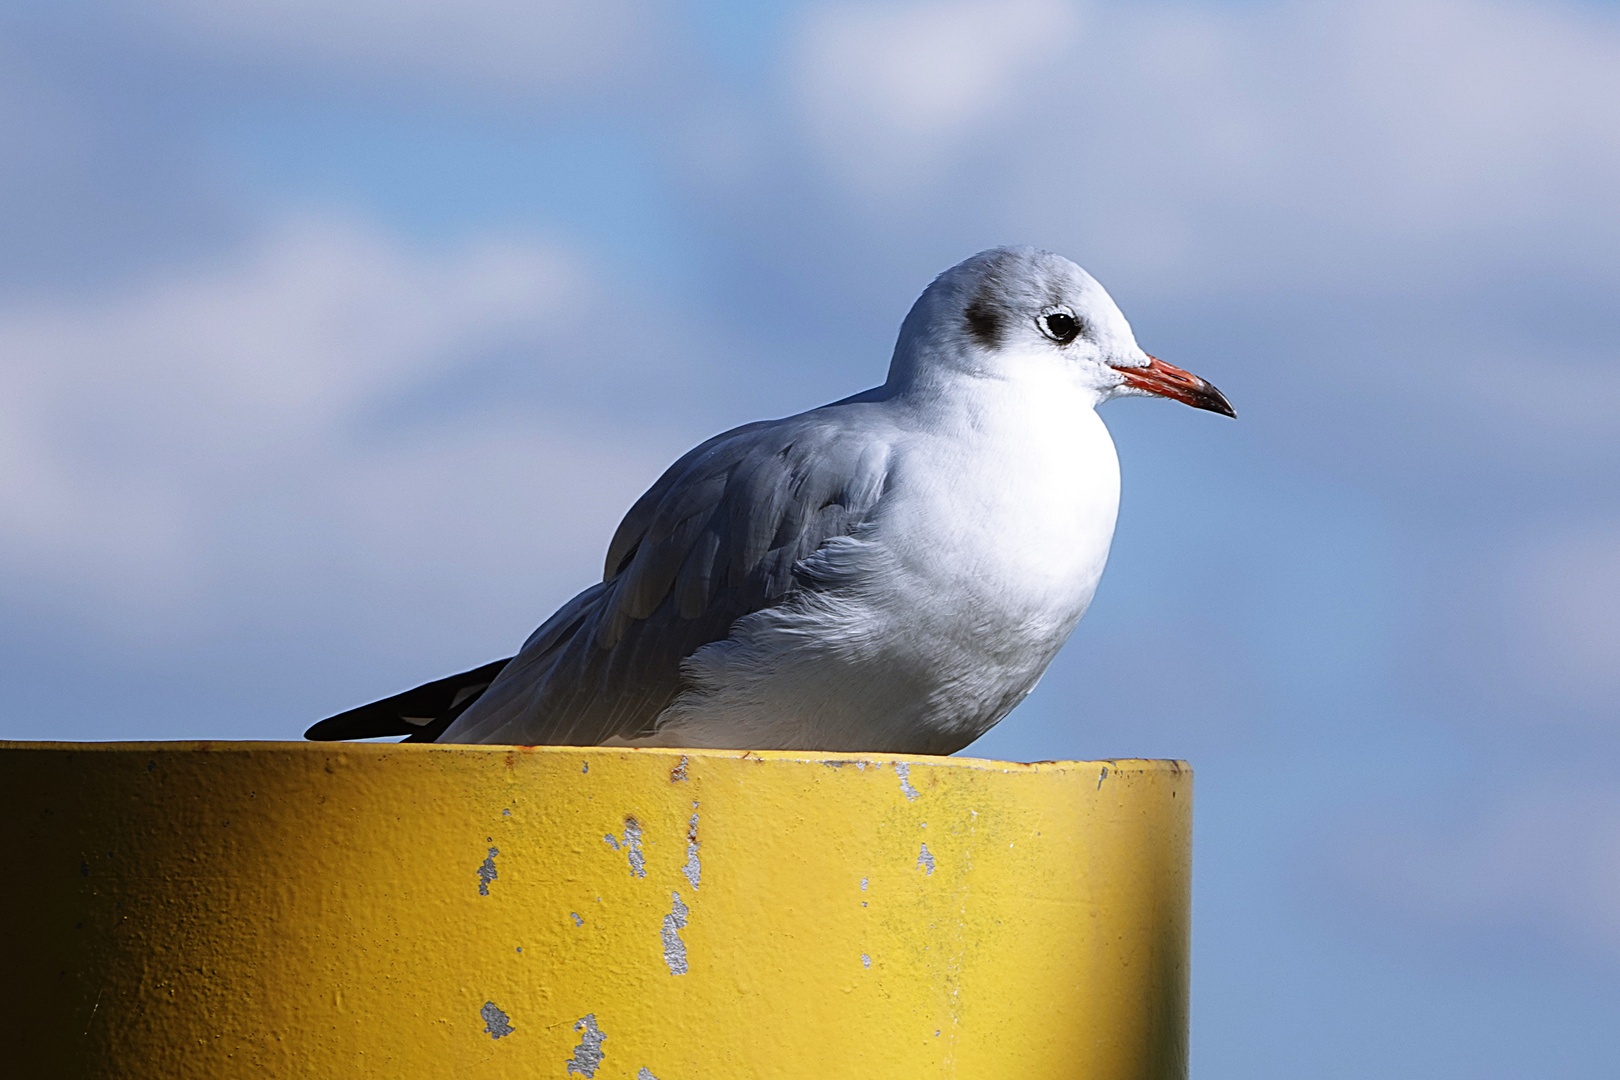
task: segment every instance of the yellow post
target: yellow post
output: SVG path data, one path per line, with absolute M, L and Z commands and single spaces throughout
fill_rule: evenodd
M 1132 760 L 1024 765 L 957 758 L 580 748 L 270 743 L 0 744 L 0 1048 L 8 1075 L 33 1078 L 401 1077 L 713 1080 L 729 1078 L 1183 1078 L 1186 1066 L 1191 771 L 1181 762 Z

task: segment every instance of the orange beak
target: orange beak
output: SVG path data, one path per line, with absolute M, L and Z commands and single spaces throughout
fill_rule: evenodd
M 1150 364 L 1143 366 L 1128 366 L 1110 365 L 1121 374 L 1128 385 L 1151 394 L 1177 400 L 1195 408 L 1215 412 L 1235 418 L 1235 411 L 1221 392 L 1204 379 L 1149 355 Z

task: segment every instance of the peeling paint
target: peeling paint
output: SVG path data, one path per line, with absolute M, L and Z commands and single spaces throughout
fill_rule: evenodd
M 927 847 L 926 843 L 922 843 L 920 853 L 917 861 L 917 865 L 925 869 L 927 875 L 931 875 L 935 869 L 935 858 Z
M 570 912 L 570 915 L 577 928 L 583 925 L 583 918 L 576 912 Z
M 677 932 L 687 926 L 689 910 L 680 897 L 678 893 L 672 892 L 672 913 L 664 917 L 661 933 L 665 961 L 673 975 L 681 975 L 688 972 L 686 945 Z
M 641 1067 L 637 1074 L 636 1080 L 658 1080 L 647 1067 Z
M 915 800 L 920 796 L 920 792 L 911 784 L 909 777 L 910 764 L 902 762 L 895 762 L 894 767 L 895 771 L 900 780 L 902 792 L 908 800 Z
M 695 891 L 699 888 L 701 873 L 699 851 L 701 844 L 697 837 L 699 816 L 695 809 L 689 821 L 687 841 L 687 859 L 681 870 Z
M 582 774 L 588 774 L 589 770 L 589 762 L 582 762 Z
M 605 1055 L 602 1046 L 607 1037 L 598 1026 L 593 1012 L 580 1019 L 573 1025 L 575 1031 L 582 1032 L 580 1044 L 574 1049 L 573 1057 L 566 1063 L 566 1070 L 568 1074 L 579 1073 L 591 1079 L 600 1067 Z
M 486 857 L 478 868 L 477 874 L 480 880 L 478 891 L 480 895 L 488 896 L 490 883 L 498 877 L 494 859 L 499 853 L 498 848 L 491 846 L 488 850 Z
M 1097 789 L 1099 790 L 1104 780 L 1108 779 L 1109 771 L 1107 766 L 1101 767 L 1099 778 L 1097 784 Z
M 480 1016 L 485 1022 L 485 1032 L 491 1035 L 492 1039 L 497 1040 L 514 1032 L 515 1028 L 510 1023 L 510 1017 L 491 1001 L 487 1001 L 480 1010 Z
M 633 817 L 626 817 L 625 822 L 625 844 L 628 848 L 628 861 L 632 875 L 636 877 L 646 877 L 645 858 L 643 853 L 641 840 L 643 833 L 639 822 Z
M 604 842 L 610 845 L 614 850 L 620 850 L 620 843 L 617 837 L 612 834 L 605 834 L 603 837 Z
M 860 957 L 863 967 L 870 969 L 871 965 L 871 957 L 867 954 L 863 953 Z
M 688 779 L 688 770 L 689 760 L 687 755 L 682 755 L 678 764 L 670 773 L 670 780 L 672 783 L 685 781 Z
M 869 879 L 863 876 L 860 883 L 860 887 L 862 891 L 866 891 L 868 887 Z

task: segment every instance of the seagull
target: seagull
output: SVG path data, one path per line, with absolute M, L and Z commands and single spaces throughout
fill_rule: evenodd
M 1114 445 L 1095 408 L 1114 397 L 1155 395 L 1233 417 L 1227 398 L 1208 382 L 1143 352 L 1119 308 L 1096 280 L 1067 257 L 1024 246 L 983 251 L 938 275 L 905 316 L 883 385 L 798 415 L 744 425 L 711 438 L 675 462 L 629 510 L 608 547 L 603 578 L 560 607 L 513 656 L 323 720 L 305 734 L 319 740 L 406 735 L 409 741 L 952 754 L 991 728 L 1029 693 L 1087 609 L 1103 572 L 1116 522 L 1120 477 Z

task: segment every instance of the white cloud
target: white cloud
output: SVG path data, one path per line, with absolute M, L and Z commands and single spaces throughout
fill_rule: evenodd
M 1605 530 L 1550 539 L 1530 551 L 1518 551 L 1519 607 L 1514 645 L 1523 670 L 1544 700 L 1600 711 L 1607 726 L 1620 719 L 1620 526 Z
M 1620 240 L 1620 209 L 1609 193 L 1620 187 L 1620 18 L 1577 6 L 1456 0 L 1330 5 L 1297 2 L 1270 5 L 1106 4 L 1081 7 L 1056 1 L 1010 4 L 950 2 L 822 7 L 804 25 L 792 85 L 823 169 L 858 196 L 920 191 L 930 176 L 991 169 L 991 191 L 976 212 L 1007 232 L 1105 252 L 1107 260 L 1177 289 L 1218 281 L 1247 289 L 1321 283 L 1370 293 L 1404 284 L 1432 287 L 1437 270 L 1477 278 L 1534 255 L 1614 278 L 1613 245 Z
M 792 77 L 799 105 L 831 169 L 866 194 L 890 195 L 928 187 L 928 172 L 945 166 L 977 128 L 996 121 L 1038 74 L 1075 43 L 1079 25 L 1074 9 L 1060 0 L 949 0 L 943 3 L 843 4 L 813 10 L 802 30 Z M 1061 130 L 1066 119 L 1053 112 L 1049 120 Z
M 406 251 L 365 230 L 330 220 L 291 222 L 216 262 L 164 273 L 114 293 L 0 314 L 0 554 L 11 591 L 134 635 L 198 632 L 226 605 L 241 613 L 325 590 L 365 607 L 427 577 L 486 590 L 461 604 L 463 619 L 497 610 L 534 622 L 545 614 L 534 593 L 555 599 L 589 582 L 616 517 L 664 463 L 666 449 L 625 422 L 558 408 L 536 416 L 498 407 L 378 428 L 374 416 L 495 349 L 519 350 L 544 365 L 546 352 L 588 333 L 596 296 L 590 279 L 570 256 L 541 247 L 489 242 L 438 255 Z
M 203 46 L 284 62 L 307 63 L 332 71 L 406 75 L 511 89 L 547 88 L 611 80 L 626 73 L 654 47 L 658 8 L 622 0 L 341 0 L 245 0 L 224 4 L 195 0 L 160 0 L 158 4 L 138 5 L 135 15 Z

